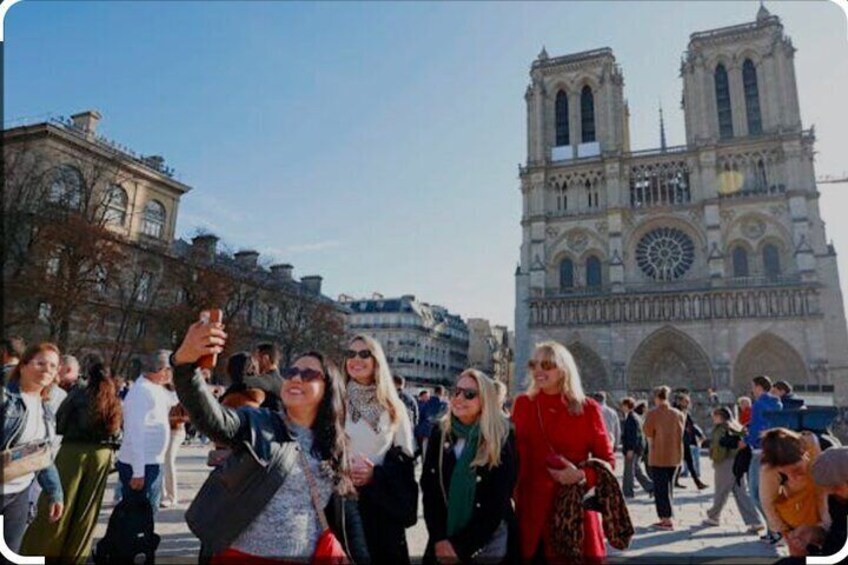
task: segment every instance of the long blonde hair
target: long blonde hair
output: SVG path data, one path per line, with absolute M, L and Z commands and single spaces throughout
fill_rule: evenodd
M 489 377 L 477 369 L 466 369 L 457 377 L 457 383 L 464 377 L 473 378 L 477 383 L 482 410 L 479 418 L 480 436 L 476 455 L 470 466 L 481 466 L 495 467 L 501 464 L 501 450 L 509 432 L 508 422 L 501 411 L 495 382 Z M 441 426 L 447 436 L 450 432 L 451 410 L 448 410 L 441 420 Z
M 559 382 L 559 387 L 563 400 L 568 406 L 569 412 L 573 414 L 581 414 L 586 401 L 586 397 L 576 363 L 572 354 L 564 345 L 554 341 L 546 341 L 537 344 L 532 357 L 554 362 L 562 376 Z M 533 399 L 541 390 L 538 386 L 530 370 L 528 379 L 530 384 L 526 393 Z
M 376 387 L 376 395 L 379 403 L 389 414 L 392 427 L 395 428 L 404 421 L 408 422 L 409 418 L 405 406 L 400 399 L 394 384 L 390 369 L 383 349 L 380 343 L 372 337 L 362 334 L 357 334 L 348 342 L 350 346 L 357 341 L 362 341 L 371 353 L 375 362 L 374 371 L 374 376 Z M 347 364 L 345 361 L 344 366 L 345 381 L 348 382 L 351 378 L 347 370 Z

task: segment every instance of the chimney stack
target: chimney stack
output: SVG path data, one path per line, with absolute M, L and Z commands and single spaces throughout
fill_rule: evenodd
M 192 238 L 192 250 L 198 258 L 205 262 L 210 263 L 214 262 L 216 256 L 218 237 L 212 234 L 202 234 Z
M 259 253 L 253 250 L 243 250 L 234 254 L 235 262 L 241 267 L 250 270 L 256 270 Z
M 293 267 L 291 264 L 276 264 L 269 267 L 272 274 L 277 280 L 284 281 L 292 281 L 292 277 Z
M 318 275 L 312 275 L 310 276 L 306 276 L 301 278 L 301 282 L 306 291 L 311 294 L 320 295 L 321 293 L 321 287 L 323 278 Z
M 88 110 L 71 116 L 73 126 L 88 135 L 94 135 L 98 124 L 102 117 L 102 116 L 97 110 Z

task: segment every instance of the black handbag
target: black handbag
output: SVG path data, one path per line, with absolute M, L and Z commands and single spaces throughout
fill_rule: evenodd
M 201 542 L 205 549 L 214 554 L 230 546 L 240 533 L 245 530 L 256 517 L 256 510 L 264 507 L 284 482 L 285 474 L 269 472 L 281 461 L 283 469 L 291 469 L 297 456 L 296 442 L 288 442 L 281 445 L 268 462 L 261 460 L 247 443 L 238 446 L 224 462 L 213 470 L 201 487 L 185 514 L 185 520 L 191 531 Z

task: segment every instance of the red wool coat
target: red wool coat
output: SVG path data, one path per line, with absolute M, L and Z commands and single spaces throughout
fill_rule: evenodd
M 582 414 L 571 415 L 559 395 L 547 395 L 541 392 L 532 398 L 526 395 L 519 396 L 514 403 L 513 416 L 519 460 L 519 473 L 514 495 L 522 558 L 527 561 L 532 558 L 543 539 L 546 549 L 550 549 L 550 515 L 557 485 L 548 473 L 545 461 L 550 451 L 545 435 L 555 451 L 575 464 L 583 463 L 591 456 L 614 464 L 614 455 L 600 406 L 593 399 L 587 399 Z M 585 511 L 584 516 L 584 555 L 590 561 L 605 557 L 605 545 L 600 515 L 596 512 Z M 594 486 L 596 479 L 593 469 L 586 469 L 588 487 Z M 540 426 L 539 412 L 544 428 L 544 434 Z

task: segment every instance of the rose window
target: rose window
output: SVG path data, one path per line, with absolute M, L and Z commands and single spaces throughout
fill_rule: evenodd
M 690 237 L 682 231 L 675 228 L 664 227 L 653 230 L 642 237 L 636 248 L 636 261 L 643 272 L 648 276 L 656 280 L 665 281 L 675 280 L 683 276 L 690 268 L 694 261 L 694 245 Z

